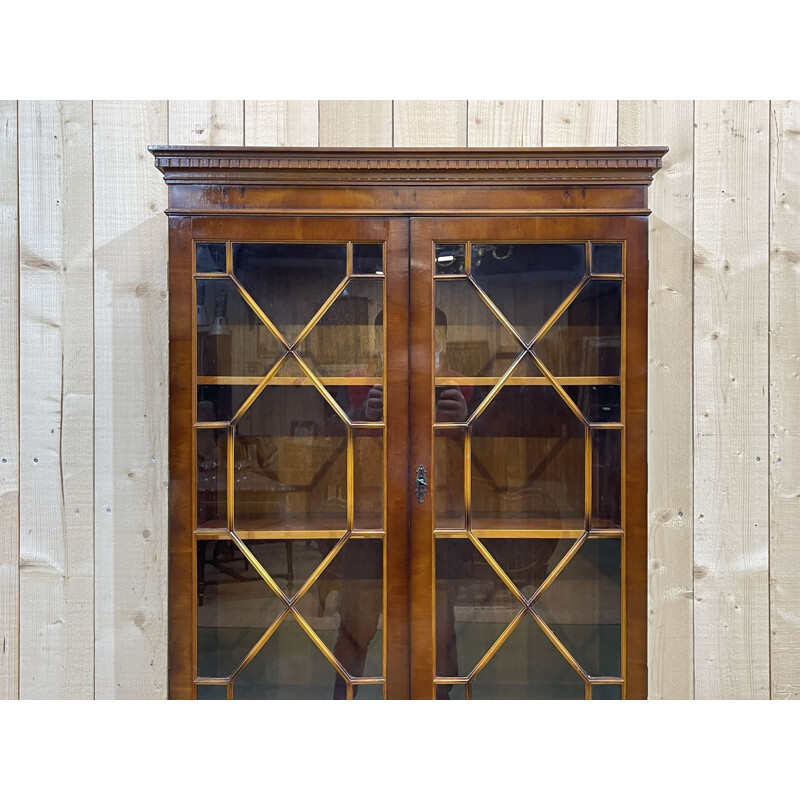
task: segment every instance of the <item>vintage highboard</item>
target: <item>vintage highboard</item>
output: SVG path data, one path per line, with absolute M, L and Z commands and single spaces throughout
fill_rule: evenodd
M 648 189 L 665 147 L 562 149 L 319 149 L 152 146 L 151 151 L 169 186 L 170 509 L 169 582 L 170 697 L 199 699 L 404 698 L 622 699 L 646 696 L 646 594 Z

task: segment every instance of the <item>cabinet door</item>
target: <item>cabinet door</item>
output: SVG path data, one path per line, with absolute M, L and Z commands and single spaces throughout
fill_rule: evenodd
M 411 219 L 411 467 L 427 471 L 428 496 L 412 503 L 411 588 L 411 696 L 444 698 L 608 699 L 645 696 L 646 410 L 646 218 L 586 217 Z
M 171 696 L 215 699 L 379 698 L 408 696 L 407 593 L 408 394 L 407 390 L 408 224 L 406 219 L 223 218 L 174 218 L 171 224 L 171 644 Z

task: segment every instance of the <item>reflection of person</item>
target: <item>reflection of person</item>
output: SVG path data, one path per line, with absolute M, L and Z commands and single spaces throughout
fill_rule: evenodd
M 369 646 L 376 634 L 383 601 L 382 580 L 383 571 L 382 544 L 380 540 L 350 540 L 343 549 L 339 561 L 342 581 L 339 608 L 340 621 L 333 653 L 350 675 L 356 678 L 363 675 Z M 437 674 L 455 677 L 458 669 L 456 647 L 454 606 L 453 569 L 459 572 L 458 565 L 446 564 L 437 554 L 436 565 L 437 584 L 436 599 L 437 654 Z M 336 398 L 351 420 L 376 421 L 383 419 L 383 385 L 377 383 L 370 387 L 360 385 L 343 388 Z M 460 386 L 455 381 L 436 390 L 436 422 L 465 422 L 476 402 L 474 387 Z M 437 378 L 461 378 L 447 363 L 446 348 L 447 317 L 438 307 L 435 313 L 435 365 Z M 377 366 L 382 364 L 382 355 L 375 354 L 369 367 L 353 371 L 350 376 L 377 375 Z M 334 689 L 334 699 L 346 698 L 346 682 L 337 674 Z M 448 699 L 451 687 L 437 686 L 436 699 Z M 374 320 L 375 327 L 382 325 L 382 311 Z M 469 559 L 471 552 L 465 548 L 464 558 Z M 355 698 L 359 689 L 356 685 L 353 692 Z M 383 342 L 383 336 L 376 336 L 377 341 Z

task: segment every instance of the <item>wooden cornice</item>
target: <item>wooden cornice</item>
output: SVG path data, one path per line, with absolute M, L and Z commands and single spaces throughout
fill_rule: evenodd
M 282 184 L 424 184 L 437 183 L 467 185 L 471 183 L 506 183 L 535 185 L 580 184 L 648 185 L 661 165 L 665 147 L 562 148 L 296 148 L 165 146 L 150 146 L 157 168 L 163 173 L 168 184 L 236 185 L 253 184 L 271 185 Z

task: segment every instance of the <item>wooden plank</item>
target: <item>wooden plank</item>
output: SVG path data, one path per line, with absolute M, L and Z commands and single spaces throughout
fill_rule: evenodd
M 613 146 L 617 144 L 617 102 L 600 100 L 584 101 L 557 101 L 544 100 L 543 105 L 543 129 L 542 142 L 543 146 Z
M 95 434 L 96 582 L 96 698 L 165 698 L 167 693 L 167 414 L 167 354 L 168 338 L 166 186 L 145 147 L 168 140 L 166 101 L 104 101 L 94 103 L 95 237 L 95 348 L 96 416 Z
M 0 482 L 0 700 L 15 699 L 19 696 L 18 666 L 19 604 L 19 526 L 19 306 L 17 127 L 17 102 L 0 100 L 0 340 L 4 344 L 0 348 Z
M 91 103 L 83 102 L 21 102 L 19 106 L 20 299 L 20 574 L 20 697 L 43 699 L 92 699 L 94 690 L 93 360 L 92 133 Z
M 800 305 L 800 226 L 797 219 L 800 205 L 800 102 L 783 101 L 771 103 L 770 290 L 769 404 L 770 408 L 770 561 L 771 697 L 800 699 L 800 540 L 797 534 L 797 522 L 800 492 L 800 331 L 798 312 Z
M 399 147 L 462 147 L 467 145 L 467 101 L 421 100 L 411 101 L 398 99 L 394 104 L 393 120 L 394 136 L 393 145 Z
M 693 511 L 692 355 L 693 247 L 693 103 L 689 101 L 623 101 L 619 107 L 619 144 L 625 146 L 669 144 L 670 150 L 649 191 L 649 205 L 653 212 L 649 220 L 649 299 L 648 440 L 649 447 L 648 566 L 648 696 L 652 699 L 692 699 L 694 690 Z
M 392 101 L 341 101 L 321 100 L 319 104 L 319 145 L 327 147 L 354 147 L 358 146 L 381 147 L 392 146 Z
M 228 100 L 219 101 L 191 100 L 170 100 L 169 105 L 169 144 L 195 144 L 240 146 L 244 144 L 244 101 Z
M 245 114 L 244 143 L 249 146 L 317 146 L 319 139 L 319 103 L 315 100 L 287 101 L 269 100 L 247 100 L 245 104 Z
M 699 101 L 695 103 L 695 285 L 694 289 L 695 545 L 695 694 L 697 698 L 765 698 L 769 697 L 768 478 L 768 373 L 769 249 L 769 120 L 767 102 Z
M 541 146 L 542 138 L 542 100 L 468 100 L 468 129 L 467 144 L 472 147 L 532 147 Z

